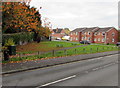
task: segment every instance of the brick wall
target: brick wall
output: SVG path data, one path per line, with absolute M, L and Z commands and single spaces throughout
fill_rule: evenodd
M 70 41 L 79 41 L 86 40 L 91 42 L 92 43 L 101 43 L 108 44 L 106 43 L 112 44 L 116 44 L 118 41 L 118 30 L 117 30 L 114 28 L 110 29 L 110 30 L 106 32 L 102 31 L 104 32 L 71 32 L 70 35 Z
M 79 37 L 80 33 L 78 32 L 71 32 L 69 36 L 70 36 L 70 41 L 79 41 Z

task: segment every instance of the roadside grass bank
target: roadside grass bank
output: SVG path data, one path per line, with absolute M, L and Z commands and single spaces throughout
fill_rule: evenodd
M 118 47 L 114 46 L 110 46 L 98 45 L 91 45 L 87 46 L 80 47 L 69 49 L 57 51 L 53 50 L 52 52 L 46 53 L 43 54 L 30 56 L 22 57 L 11 58 L 10 61 L 3 61 L 3 63 L 15 62 L 19 61 L 17 62 L 22 61 L 37 60 L 38 59 L 40 60 L 45 59 L 49 59 L 59 57 L 69 56 L 76 55 L 87 54 L 98 53 L 103 52 L 114 51 L 118 51 Z
M 34 43 L 29 43 L 26 45 L 18 45 L 17 48 L 17 54 L 29 54 L 34 53 L 38 51 L 46 52 L 52 50 L 56 50 L 61 49 L 67 47 L 72 47 L 80 45 L 81 45 L 83 44 L 69 42 L 59 41 L 45 41 L 43 42 L 38 43 L 32 42 Z

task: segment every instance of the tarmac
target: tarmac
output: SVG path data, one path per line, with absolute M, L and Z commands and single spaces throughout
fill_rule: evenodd
M 91 59 L 99 57 L 102 57 L 110 55 L 117 54 L 120 52 L 116 51 L 110 51 L 108 52 L 97 53 L 91 54 L 87 54 L 77 55 L 71 56 L 67 56 L 56 58 L 48 59 L 38 60 L 28 61 L 24 61 L 17 63 L 10 63 L 2 64 L 2 70 L 1 74 L 3 75 L 6 74 L 10 74 L 24 71 L 36 69 L 41 68 L 52 66 L 62 64 L 73 62 L 79 61 L 82 60 L 80 61 L 84 60 Z

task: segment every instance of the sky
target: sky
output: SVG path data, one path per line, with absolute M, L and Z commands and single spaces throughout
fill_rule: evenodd
M 48 18 L 48 21 L 50 21 L 52 25 L 52 28 L 69 28 L 70 30 L 74 30 L 75 28 L 88 27 L 113 27 L 118 28 L 118 0 L 32 0 L 30 4 L 32 8 L 32 6 L 37 8 L 41 14 L 42 15 L 42 19 L 47 18 Z M 42 9 L 38 9 L 41 7 L 42 7 Z

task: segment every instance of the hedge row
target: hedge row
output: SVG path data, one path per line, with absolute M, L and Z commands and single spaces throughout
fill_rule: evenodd
M 24 41 L 28 42 L 32 41 L 34 37 L 34 32 L 23 32 L 21 33 L 6 34 L 3 34 L 2 39 L 3 46 L 5 43 L 5 41 L 9 39 L 10 38 L 12 38 L 15 43 L 15 44 L 19 44 L 21 42 L 19 41 L 24 42 L 26 42 Z

